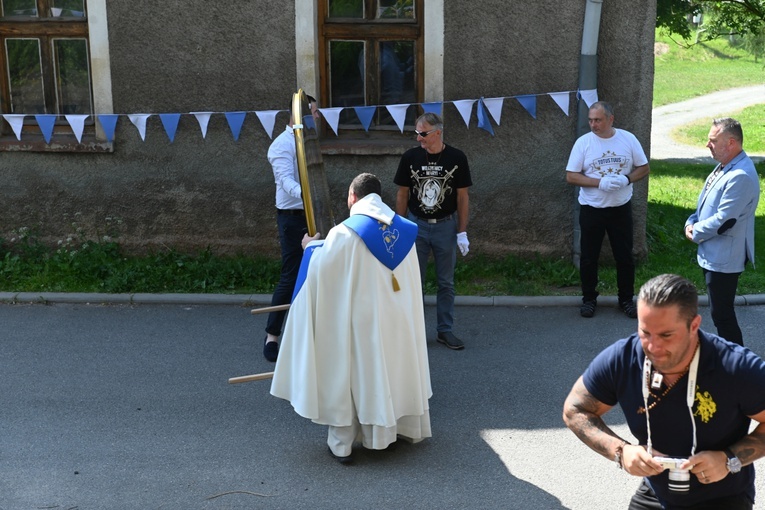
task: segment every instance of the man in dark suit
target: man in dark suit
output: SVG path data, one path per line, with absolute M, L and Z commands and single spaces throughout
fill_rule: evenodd
M 752 161 L 743 150 L 743 132 L 739 122 L 731 118 L 714 119 L 708 138 L 707 147 L 711 150 L 712 156 L 719 164 L 707 179 L 698 199 L 697 209 L 687 220 L 685 226 L 685 237 L 698 245 L 697 260 L 704 273 L 708 292 L 711 315 L 720 337 L 743 346 L 742 333 L 737 321 L 734 305 L 738 279 L 747 261 L 754 263 L 754 220 L 759 197 L 759 179 Z

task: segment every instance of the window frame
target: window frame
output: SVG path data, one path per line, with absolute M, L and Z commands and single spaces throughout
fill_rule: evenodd
M 329 0 L 319 0 L 317 6 L 319 71 L 320 93 L 319 102 L 322 107 L 330 107 L 330 74 L 329 49 L 330 41 L 335 40 L 364 41 L 367 49 L 365 53 L 365 104 L 369 106 L 382 106 L 376 98 L 380 96 L 379 42 L 409 40 L 414 41 L 415 65 L 415 103 L 423 103 L 425 82 L 424 77 L 425 34 L 424 25 L 425 0 L 413 0 L 415 11 L 415 19 L 375 18 L 377 0 L 362 0 L 365 5 L 365 18 L 329 18 Z M 357 129 L 338 128 L 338 138 L 355 138 L 363 133 L 363 139 L 391 137 L 391 128 L 377 128 L 372 125 L 367 133 L 360 124 Z M 396 128 L 393 133 L 400 138 L 400 131 Z M 414 127 L 407 125 L 405 129 Z
M 0 17 L 0 103 L 1 114 L 11 113 L 10 83 L 8 64 L 6 57 L 6 40 L 26 38 L 39 40 L 45 107 L 46 113 L 59 115 L 53 131 L 53 136 L 50 144 L 46 143 L 39 127 L 34 120 L 34 113 L 22 112 L 13 112 L 27 115 L 22 130 L 21 140 L 17 139 L 7 122 L 0 118 L 0 151 L 83 152 L 113 152 L 113 145 L 105 140 L 95 121 L 96 113 L 112 113 L 108 111 L 99 111 L 95 89 L 97 85 L 93 67 L 91 3 L 96 11 L 105 11 L 105 2 L 101 0 L 91 1 L 83 0 L 84 17 L 52 17 L 53 0 L 36 0 L 38 16 L 22 16 Z M 87 47 L 87 59 L 89 79 L 90 112 L 79 144 L 60 110 L 57 83 L 57 65 L 55 58 L 54 41 L 62 39 L 84 39 Z M 101 77 L 110 83 L 110 75 Z

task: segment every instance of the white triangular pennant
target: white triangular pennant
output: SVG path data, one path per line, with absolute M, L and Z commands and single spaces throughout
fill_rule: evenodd
M 153 114 L 130 114 L 128 116 L 130 120 L 135 126 L 138 130 L 142 140 L 145 141 L 146 127 L 146 120 Z
M 84 124 L 85 120 L 90 116 L 88 115 L 65 115 L 65 117 L 73 131 L 77 139 L 78 143 L 81 143 L 81 139 L 84 128 Z
M 5 119 L 11 126 L 19 142 L 21 138 L 21 132 L 26 114 L 4 114 L 3 116 Z
M 497 125 L 500 125 L 500 120 L 503 103 L 504 98 L 500 97 L 501 98 L 484 98 L 483 102 L 486 107 Z
M 579 95 L 585 102 L 589 109 L 593 103 L 598 101 L 597 89 L 592 89 L 588 90 L 579 90 Z
M 195 116 L 199 124 L 202 133 L 203 139 L 206 138 L 207 129 L 210 117 L 213 112 L 189 112 Z
M 403 134 L 407 109 L 409 108 L 410 104 L 396 104 L 394 105 L 386 105 L 386 108 L 390 114 L 393 118 L 400 130 Z
M 255 112 L 263 127 L 271 140 L 273 137 L 273 133 L 275 122 L 276 117 L 280 110 L 270 110 L 266 111 L 257 111 Z
M 475 99 L 470 99 L 466 100 L 459 100 L 453 102 L 455 106 L 458 110 L 462 117 L 467 127 L 469 127 L 470 119 L 472 113 L 472 109 L 473 105 L 476 101 Z
M 558 92 L 556 93 L 547 93 L 556 103 L 563 111 L 569 117 L 569 110 L 570 92 Z
M 335 133 L 338 136 L 338 130 L 339 118 L 340 112 L 345 108 L 341 107 L 336 107 L 334 108 L 322 108 L 318 109 Z

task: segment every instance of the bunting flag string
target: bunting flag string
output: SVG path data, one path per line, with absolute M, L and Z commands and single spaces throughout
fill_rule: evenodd
M 373 106 L 368 106 L 366 107 L 353 107 L 359 119 L 366 132 L 368 130 L 374 115 L 376 113 L 377 107 Z
M 169 138 L 171 143 L 174 141 L 175 134 L 179 123 L 180 117 L 180 113 L 165 113 L 159 115 L 165 131 Z
M 142 141 L 145 141 L 146 129 L 146 122 L 148 118 L 152 114 L 129 114 L 128 117 L 130 120 L 138 130 L 141 137 Z
M 206 137 L 208 124 L 211 116 L 213 112 L 191 112 L 192 115 L 194 115 L 198 122 L 200 127 L 203 139 L 207 138 Z
M 476 108 L 478 127 L 494 135 L 491 119 L 499 127 L 504 100 L 514 98 L 536 120 L 539 96 L 549 96 L 565 114 L 569 116 L 571 94 L 575 93 L 576 101 L 583 100 L 588 108 L 598 100 L 597 89 L 586 90 L 565 91 L 523 95 L 435 102 L 383 105 L 322 108 L 318 109 L 337 137 L 339 133 L 340 114 L 347 108 L 353 108 L 361 126 L 368 131 L 379 108 L 385 107 L 403 134 L 407 112 L 410 106 L 419 105 L 423 111 L 443 115 L 444 103 L 452 103 L 464 121 L 469 128 L 474 104 Z M 288 110 L 252 111 L 167 113 L 99 114 L 93 115 L 101 127 L 109 143 L 113 142 L 119 117 L 126 115 L 137 130 L 141 138 L 145 142 L 147 121 L 152 116 L 157 115 L 169 140 L 173 143 L 182 115 L 194 115 L 205 140 L 211 115 L 224 114 L 234 140 L 238 142 L 247 114 L 255 113 L 264 131 L 272 140 L 277 115 Z M 89 115 L 19 114 L 2 114 L 3 118 L 11 127 L 17 139 L 21 140 L 23 126 L 27 117 L 34 117 L 46 142 L 50 143 L 56 123 L 63 116 L 80 144 L 85 123 Z M 305 116 L 304 123 L 309 127 L 315 125 L 311 116 Z
M 69 115 L 65 115 L 65 117 L 77 139 L 78 143 L 81 143 L 82 134 L 84 130 L 84 124 L 87 119 L 90 115 L 76 115 L 73 114 Z
M 478 100 L 477 114 L 478 118 L 478 128 L 483 129 L 487 131 L 494 137 L 494 131 L 488 118 L 483 98 Z

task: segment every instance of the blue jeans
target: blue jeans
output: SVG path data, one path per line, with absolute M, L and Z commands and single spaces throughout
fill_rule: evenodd
M 440 333 L 452 331 L 455 293 L 454 286 L 454 271 L 456 263 L 456 250 L 457 246 L 456 233 L 456 223 L 455 214 L 437 223 L 431 223 L 415 216 L 410 212 L 407 218 L 417 224 L 418 230 L 416 245 L 424 296 L 424 287 L 429 256 L 432 250 L 434 258 L 438 289 L 437 294 L 437 331 Z
M 277 212 L 277 223 L 281 248 L 282 266 L 279 281 L 276 286 L 271 302 L 271 306 L 290 304 L 303 254 L 302 243 L 303 235 L 308 232 L 305 216 L 297 214 L 286 214 Z M 271 312 L 268 317 L 267 324 L 265 329 L 267 333 L 277 336 L 281 334 L 286 311 Z

